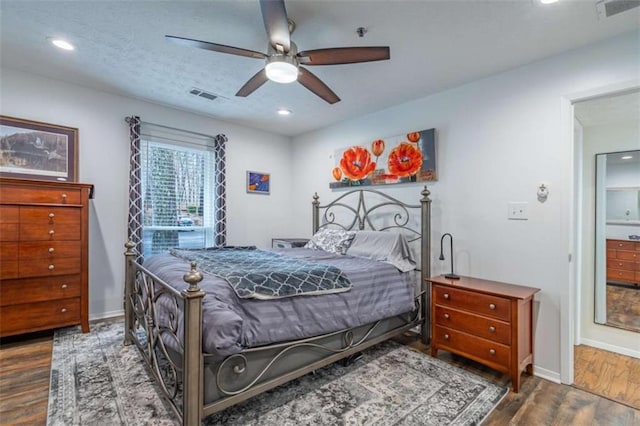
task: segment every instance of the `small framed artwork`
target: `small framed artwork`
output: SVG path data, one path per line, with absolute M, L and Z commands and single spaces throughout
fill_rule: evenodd
M 10 177 L 76 182 L 77 176 L 78 129 L 59 125 L 39 122 L 0 115 L 0 175 Z
M 247 171 L 247 192 L 250 193 L 264 194 L 268 195 L 270 192 L 270 173 L 265 173 L 259 172 Z

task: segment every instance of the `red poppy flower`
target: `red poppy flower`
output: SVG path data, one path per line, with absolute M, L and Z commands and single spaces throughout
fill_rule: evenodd
M 365 178 L 375 169 L 376 163 L 371 161 L 371 157 L 369 152 L 366 148 L 359 146 L 348 148 L 343 154 L 343 156 L 340 162 L 340 166 L 345 176 L 351 180 L 357 181 Z
M 405 177 L 413 175 L 419 171 L 422 165 L 423 159 L 421 151 L 414 145 L 406 142 L 402 142 L 391 151 L 388 158 L 388 168 L 390 173 L 395 174 L 399 177 Z
M 332 171 L 333 176 L 336 181 L 340 181 L 342 177 L 342 172 L 340 168 L 341 167 L 334 167 Z
M 379 157 L 383 152 L 385 148 L 385 144 L 384 140 L 379 139 L 372 142 L 371 150 L 373 154 L 377 157 Z
M 411 142 L 415 143 L 419 141 L 421 136 L 419 132 L 411 132 L 406 135 L 408 140 Z

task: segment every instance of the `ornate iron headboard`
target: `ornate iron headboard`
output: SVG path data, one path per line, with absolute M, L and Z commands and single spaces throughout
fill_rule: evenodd
M 430 275 L 431 205 L 430 192 L 425 185 L 421 192 L 420 204 L 407 204 L 378 190 L 360 189 L 347 192 L 325 205 L 320 205 L 318 193 L 314 193 L 312 205 L 312 225 L 314 234 L 320 229 L 326 227 L 338 227 L 348 230 L 362 230 L 366 229 L 382 231 L 396 231 L 409 234 L 408 238 L 409 242 L 419 242 L 420 252 L 420 273 L 422 293 L 421 306 L 425 326 L 422 331 L 422 337 L 425 342 L 429 341 L 431 328 L 427 325 L 430 318 L 430 285 L 426 280 Z M 416 219 L 419 208 L 419 224 L 412 226 L 411 218 Z

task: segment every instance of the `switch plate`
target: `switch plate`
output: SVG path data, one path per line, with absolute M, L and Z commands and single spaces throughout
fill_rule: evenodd
M 508 220 L 528 220 L 528 202 L 508 202 Z

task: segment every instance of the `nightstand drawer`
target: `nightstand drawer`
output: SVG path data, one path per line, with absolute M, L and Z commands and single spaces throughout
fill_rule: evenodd
M 305 239 L 301 238 L 297 239 L 291 238 L 273 238 L 272 241 L 272 248 L 297 248 L 304 247 L 309 240 L 310 239 Z
M 486 315 L 504 320 L 505 321 L 510 321 L 511 315 L 511 304 L 509 299 L 479 293 L 450 287 L 443 287 L 435 285 L 435 303 L 438 305 L 458 308 L 482 315 Z
M 506 322 L 469 313 L 449 308 L 436 305 L 435 310 L 435 321 L 437 325 L 455 329 L 487 339 L 507 345 L 511 344 L 511 325 Z
M 434 338 L 439 348 L 450 351 L 486 364 L 495 369 L 505 372 L 509 370 L 510 364 L 510 347 L 455 330 L 436 325 Z

